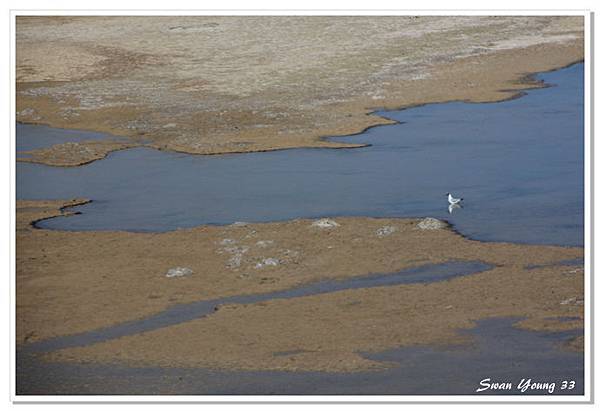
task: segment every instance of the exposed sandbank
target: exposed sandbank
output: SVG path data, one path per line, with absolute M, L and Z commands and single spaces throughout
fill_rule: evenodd
M 105 158 L 111 152 L 135 147 L 139 144 L 109 141 L 88 141 L 84 142 L 73 142 L 53 145 L 47 148 L 24 151 L 19 153 L 27 155 L 29 157 L 19 157 L 16 161 L 38 163 L 53 166 L 71 167 L 83 165 Z
M 488 272 L 427 285 L 407 285 L 345 291 L 289 300 L 277 300 L 251 305 L 227 305 L 209 317 L 161 329 L 84 347 L 56 351 L 45 357 L 53 360 L 113 363 L 119 362 L 137 366 L 196 367 L 226 369 L 350 372 L 382 368 L 387 364 L 366 359 L 359 353 L 380 351 L 406 346 L 468 344 L 471 340 L 459 330 L 475 327 L 477 319 L 508 316 L 528 316 L 527 329 L 538 330 L 538 324 L 544 324 L 543 331 L 561 331 L 583 328 L 583 307 L 561 305 L 563 296 L 581 294 L 582 278 L 570 279 L 559 268 L 543 269 L 525 273 L 515 267 L 501 267 Z M 578 317 L 573 320 L 547 324 L 548 316 Z M 567 348 L 581 351 L 584 347 L 575 340 Z
M 410 345 L 465 342 L 457 330 L 474 326 L 474 320 L 495 316 L 524 316 L 520 326 L 530 329 L 559 330 L 583 327 L 583 272 L 551 264 L 583 255 L 583 249 L 471 241 L 448 229 L 419 230 L 415 219 L 338 218 L 339 227 L 324 229 L 311 226 L 312 220 L 221 227 L 207 226 L 165 233 L 67 232 L 34 229 L 30 222 L 71 212 L 66 207 L 87 201 L 17 201 L 17 344 L 81 332 L 147 316 L 175 304 L 239 294 L 281 290 L 318 279 L 351 277 L 371 272 L 391 272 L 428 263 L 460 259 L 485 261 L 498 267 L 492 271 L 431 285 L 407 285 L 350 291 L 242 306 L 227 306 L 208 318 L 101 344 L 53 353 L 51 359 L 221 368 L 351 371 L 382 367 L 356 353 Z M 202 154 L 260 151 L 298 147 L 351 147 L 321 137 L 356 133 L 369 126 L 391 122 L 368 114 L 376 108 L 399 108 L 447 100 L 496 101 L 516 96 L 525 87 L 538 87 L 527 74 L 561 67 L 583 58 L 583 17 L 352 18 L 243 18 L 197 17 L 181 18 L 19 17 L 17 25 L 17 120 L 57 127 L 94 130 L 130 137 L 133 145 L 147 139 L 154 148 Z M 54 165 L 76 165 L 102 158 L 112 147 L 100 146 L 92 153 L 62 145 L 35 152 L 29 160 Z M 169 268 L 187 266 L 195 272 L 184 278 L 165 278 Z M 388 235 L 376 235 L 384 226 L 397 228 Z M 575 339 L 569 348 L 582 349 L 582 341 Z M 277 260 L 277 265 L 264 264 L 266 259 Z
M 483 261 L 498 267 L 488 272 L 428 285 L 407 285 L 344 291 L 317 296 L 267 302 L 243 306 L 226 306 L 208 318 L 93 346 L 67 350 L 52 358 L 170 365 L 182 364 L 220 368 L 354 370 L 382 366 L 357 357 L 356 351 L 370 351 L 406 345 L 462 342 L 457 329 L 473 326 L 475 320 L 495 316 L 523 316 L 529 320 L 521 325 L 532 329 L 550 317 L 578 317 L 545 329 L 577 328 L 582 326 L 583 270 L 551 264 L 584 256 L 581 248 L 485 243 L 467 239 L 449 229 L 421 230 L 416 219 L 335 218 L 338 227 L 318 228 L 309 219 L 275 223 L 200 227 L 163 233 L 95 232 L 68 232 L 34 229 L 30 222 L 60 214 L 59 207 L 80 204 L 86 200 L 67 201 L 17 202 L 17 344 L 57 336 L 81 332 L 151 315 L 171 305 L 232 295 L 280 290 L 320 279 L 349 277 L 374 272 L 393 272 L 409 267 L 458 259 Z M 166 278 L 168 269 L 180 266 L 192 268 L 193 274 L 185 277 Z M 291 356 L 272 356 L 272 352 L 303 351 Z M 278 261 L 276 265 L 264 264 L 268 258 Z
M 200 154 L 262 151 L 299 147 L 357 147 L 321 138 L 325 136 L 353 134 L 374 125 L 390 123 L 387 119 L 368 114 L 377 108 L 400 108 L 448 100 L 495 101 L 512 97 L 524 87 L 538 87 L 527 74 L 559 68 L 583 58 L 583 17 L 478 17 L 68 17 L 18 17 L 17 24 L 17 119 L 21 121 L 65 128 L 94 130 L 149 141 L 154 148 Z

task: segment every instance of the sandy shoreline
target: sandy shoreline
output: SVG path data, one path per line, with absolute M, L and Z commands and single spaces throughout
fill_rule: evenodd
M 125 21 L 118 18 L 29 18 L 17 21 L 17 120 L 63 128 L 93 130 L 131 138 L 133 143 L 150 139 L 150 146 L 159 149 L 199 154 L 241 153 L 301 147 L 357 147 L 322 137 L 356 134 L 369 127 L 389 123 L 387 119 L 369 114 L 378 109 L 397 109 L 430 103 L 457 100 L 477 102 L 504 100 L 520 93 L 523 88 L 539 86 L 527 75 L 564 66 L 583 59 L 583 19 L 562 17 L 544 18 L 349 18 L 287 19 L 268 18 L 256 20 L 201 17 L 175 20 L 137 19 L 135 29 L 122 27 Z M 127 42 L 116 38 L 109 46 L 93 32 L 127 32 Z M 43 43 L 68 63 L 40 61 Z M 54 159 L 53 165 L 74 165 L 81 161 L 74 149 L 68 158 Z M 232 41 L 233 27 L 243 32 L 255 53 L 248 53 L 248 43 Z M 328 35 L 315 61 L 314 38 Z M 221 59 L 235 59 L 235 65 L 220 64 Z M 193 48 L 197 41 L 207 48 Z M 153 46 L 148 45 L 144 39 L 154 39 Z M 282 37 L 274 39 L 268 30 Z M 287 30 L 279 32 L 285 22 Z
M 17 202 L 17 344 L 87 331 L 151 315 L 175 304 L 235 295 L 280 290 L 323 279 L 344 278 L 376 272 L 393 272 L 426 264 L 455 260 L 477 260 L 497 266 L 491 271 L 433 284 L 417 284 L 342 291 L 328 294 L 238 306 L 226 306 L 210 317 L 100 344 L 57 352 L 51 359 L 111 361 L 166 365 L 173 364 L 240 369 L 290 369 L 348 371 L 381 366 L 356 357 L 355 351 L 371 351 L 414 344 L 446 344 L 461 341 L 457 330 L 472 327 L 477 319 L 500 316 L 517 316 L 527 318 L 521 325 L 529 329 L 559 330 L 581 328 L 583 322 L 583 270 L 552 264 L 584 256 L 581 248 L 484 243 L 467 239 L 449 229 L 421 230 L 414 219 L 336 218 L 337 228 L 316 228 L 311 220 L 227 226 L 206 226 L 163 233 L 93 232 L 66 232 L 36 229 L 30 225 L 33 221 L 62 214 L 58 208 L 83 203 L 85 199 L 68 202 Z M 166 278 L 168 269 L 181 266 L 191 268 L 194 273 L 186 278 Z M 303 350 L 300 356 L 272 356 L 273 352 L 297 351 Z M 556 321 L 560 317 L 577 317 L 576 321 Z M 214 347 L 229 347 L 217 355 Z M 248 344 L 258 338 L 261 344 Z M 265 263 L 269 258 L 277 264 Z
M 243 305 L 228 305 L 209 317 L 91 346 L 58 351 L 47 356 L 49 360 L 256 370 L 363 371 L 386 366 L 356 354 L 416 345 L 443 345 L 468 342 L 459 330 L 473 327 L 477 320 L 493 317 L 524 317 L 518 326 L 531 330 L 559 331 L 583 328 L 583 268 L 558 266 L 559 261 L 584 257 L 582 248 L 478 242 L 447 229 L 419 230 L 419 219 L 348 217 L 334 219 L 340 225 L 322 229 L 306 219 L 271 223 L 199 227 L 162 233 L 98 232 L 68 232 L 33 228 L 34 221 L 72 213 L 68 208 L 89 201 L 77 199 L 61 201 L 17 201 L 16 240 L 17 345 L 83 332 L 149 316 L 177 304 L 228 296 L 281 290 L 324 279 L 348 278 L 375 272 L 381 273 L 454 260 L 475 260 L 495 265 L 493 270 L 433 284 L 412 284 L 342 291 L 321 295 Z M 562 67 L 583 59 L 583 18 L 358 18 L 285 21 L 291 34 L 277 32 L 280 21 L 268 18 L 262 27 L 253 20 L 218 18 L 136 19 L 136 26 L 118 18 L 22 18 L 17 23 L 17 121 L 58 127 L 99 131 L 130 138 L 130 142 L 100 142 L 68 143 L 29 152 L 33 157 L 18 160 L 58 166 L 77 166 L 101 159 L 113 150 L 146 144 L 156 149 L 198 154 L 266 151 L 302 147 L 344 148 L 361 147 L 328 140 L 322 137 L 348 135 L 392 121 L 369 113 L 379 108 L 392 109 L 446 101 L 494 102 L 517 96 L 523 89 L 539 87 L 530 74 Z M 174 267 L 189 267 L 194 273 L 181 279 L 164 276 Z M 234 26 L 247 36 L 237 44 L 230 39 Z M 568 349 L 583 350 L 583 339 L 574 339 Z M 315 41 L 330 36 L 316 55 Z

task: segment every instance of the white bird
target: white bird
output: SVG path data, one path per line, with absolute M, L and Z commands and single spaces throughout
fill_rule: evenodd
M 448 201 L 450 205 L 455 205 L 459 203 L 464 199 L 462 198 L 455 198 L 450 194 L 452 193 L 446 193 L 446 194 L 448 197 Z

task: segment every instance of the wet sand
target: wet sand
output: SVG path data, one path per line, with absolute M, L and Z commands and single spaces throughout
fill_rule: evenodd
M 140 395 L 274 395 L 362 395 L 366 394 L 411 395 L 473 394 L 483 378 L 493 376 L 495 380 L 513 382 L 513 389 L 508 391 L 490 390 L 478 393 L 482 395 L 526 394 L 543 395 L 548 394 L 547 390 L 529 390 L 523 393 L 515 387 L 523 375 L 536 381 L 556 381 L 558 387 L 563 380 L 577 381 L 572 390 L 554 390 L 554 395 L 583 394 L 584 368 L 583 353 L 557 350 L 558 345 L 578 335 L 579 331 L 552 333 L 525 331 L 513 326 L 516 319 L 500 319 L 480 320 L 474 328 L 462 331 L 470 344 L 429 347 L 417 346 L 372 353 L 360 353 L 366 357 L 385 363 L 387 368 L 373 371 L 339 373 L 288 371 L 261 371 L 215 370 L 198 368 L 154 367 L 129 367 L 118 363 L 102 364 L 60 363 L 39 361 L 34 356 L 19 355 L 17 366 L 17 392 L 21 394 Z M 295 352 L 278 352 L 273 355 L 293 357 Z
M 231 296 L 283 290 L 320 280 L 349 278 L 372 273 L 385 273 L 454 260 L 479 261 L 495 266 L 492 270 L 429 284 L 407 284 L 337 291 L 321 295 L 224 306 L 210 316 L 132 336 L 47 354 L 46 360 L 170 367 L 203 367 L 215 369 L 356 372 L 384 369 L 390 365 L 374 356 L 358 355 L 405 347 L 469 343 L 469 337 L 459 330 L 472 329 L 480 319 L 515 316 L 524 318 L 515 326 L 528 330 L 563 331 L 583 328 L 583 268 L 557 264 L 583 255 L 583 248 L 521 245 L 472 241 L 449 229 L 421 230 L 416 219 L 348 217 L 335 219 L 341 225 L 322 229 L 305 219 L 273 223 L 200 227 L 163 233 L 73 232 L 34 229 L 32 222 L 70 213 L 69 207 L 89 200 L 17 201 L 17 345 L 20 350 L 32 342 L 89 331 L 151 316 L 176 305 Z M 322 139 L 326 136 L 351 134 L 390 120 L 368 114 L 378 108 L 400 108 L 447 100 L 494 101 L 516 97 L 524 87 L 539 87 L 528 74 L 562 67 L 583 58 L 583 18 L 478 17 L 460 18 L 244 18 L 181 18 L 19 17 L 17 25 L 17 119 L 22 122 L 105 132 L 131 138 L 129 143 L 82 143 L 32 150 L 24 160 L 59 166 L 74 166 L 100 159 L 112 150 L 145 144 L 158 149 L 203 154 L 262 151 L 300 147 L 361 147 Z M 173 267 L 189 267 L 194 273 L 178 279 L 164 276 Z M 566 347 L 581 353 L 584 340 L 575 336 Z M 377 235 L 384 226 L 396 229 L 385 235 Z
M 445 263 L 421 266 L 392 273 L 380 273 L 364 275 L 343 279 L 313 281 L 296 287 L 264 293 L 244 294 L 209 300 L 204 300 L 183 304 L 178 304 L 156 314 L 137 320 L 129 321 L 104 328 L 67 336 L 58 337 L 27 344 L 22 351 L 29 353 L 42 353 L 66 348 L 88 346 L 96 343 L 155 330 L 170 326 L 179 324 L 213 315 L 224 306 L 258 304 L 274 300 L 297 298 L 326 294 L 344 290 L 372 288 L 402 284 L 429 284 L 434 282 L 447 280 L 455 277 L 469 275 L 489 270 L 492 266 L 478 262 L 460 261 L 451 261 Z
M 262 151 L 298 147 L 358 147 L 362 144 L 348 144 L 322 139 L 327 136 L 353 134 L 376 124 L 388 124 L 390 120 L 368 114 L 378 108 L 390 109 L 451 100 L 496 101 L 516 96 L 524 86 L 539 87 L 527 74 L 562 67 L 583 58 L 583 17 L 568 17 L 186 17 L 164 18 L 142 17 L 18 17 L 17 25 L 17 120 L 64 128 L 94 130 L 131 138 L 135 143 L 143 140 L 158 149 L 204 154 Z M 88 160 L 76 150 L 52 159 L 52 151 L 36 158 L 55 165 L 83 164 Z
M 85 200 L 69 202 L 17 202 L 17 345 L 63 335 L 83 332 L 153 315 L 175 304 L 285 289 L 320 280 L 348 278 L 375 272 L 383 273 L 452 260 L 479 261 L 496 266 L 490 271 L 430 284 L 410 284 L 340 291 L 314 296 L 274 300 L 248 305 L 225 305 L 211 316 L 133 336 L 51 354 L 51 359 L 146 364 L 199 366 L 232 369 L 282 369 L 348 371 L 378 368 L 381 364 L 357 356 L 356 351 L 378 351 L 401 346 L 465 342 L 456 330 L 473 327 L 477 319 L 501 316 L 519 316 L 527 319 L 520 326 L 533 329 L 543 324 L 545 330 L 581 329 L 583 322 L 583 269 L 556 263 L 584 256 L 581 248 L 518 245 L 472 241 L 447 228 L 422 230 L 415 219 L 335 218 L 339 226 L 320 228 L 311 219 L 274 223 L 200 227 L 163 233 L 93 232 L 69 232 L 35 229 L 29 223 L 60 214 L 59 207 L 78 204 Z M 164 275 L 173 267 L 191 267 L 193 275 L 169 278 Z M 273 356 L 273 352 L 298 352 L 297 356 Z M 551 320 L 558 317 L 577 317 L 566 321 Z

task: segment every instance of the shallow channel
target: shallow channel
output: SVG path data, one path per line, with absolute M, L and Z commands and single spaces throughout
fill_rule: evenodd
M 200 156 L 138 148 L 111 153 L 106 159 L 81 167 L 64 168 L 22 163 L 17 164 L 17 199 L 64 199 L 87 196 L 93 203 L 78 208 L 83 214 L 66 218 L 56 218 L 39 222 L 40 227 L 65 230 L 101 230 L 164 231 L 206 224 L 227 224 L 237 221 L 257 222 L 340 215 L 389 217 L 416 217 L 431 216 L 447 219 L 464 235 L 477 240 L 583 246 L 584 177 L 583 64 L 577 64 L 564 69 L 536 76 L 552 87 L 527 91 L 524 97 L 497 103 L 475 104 L 456 102 L 426 105 L 405 110 L 376 113 L 401 123 L 372 128 L 359 135 L 336 138 L 349 142 L 370 143 L 370 147 L 355 149 L 297 149 L 263 153 Z M 18 125 L 16 146 L 24 147 L 48 133 L 48 128 Z M 446 191 L 465 198 L 464 207 L 449 214 L 445 195 Z M 70 131 L 64 141 L 72 141 Z

